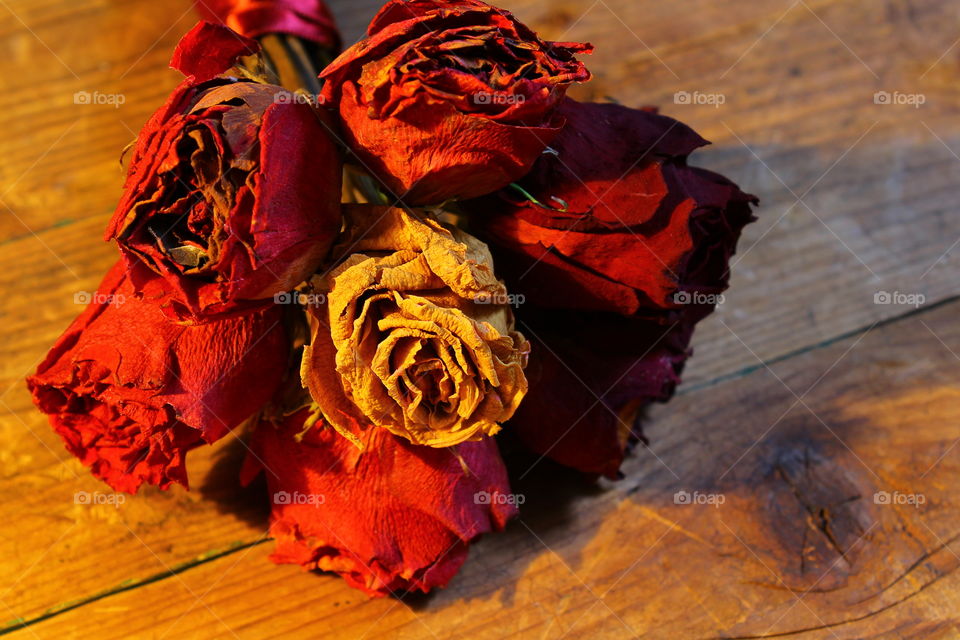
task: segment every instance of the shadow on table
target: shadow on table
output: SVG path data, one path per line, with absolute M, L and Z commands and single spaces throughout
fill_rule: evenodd
M 267 530 L 270 512 L 270 505 L 265 477 L 261 472 L 246 488 L 240 485 L 240 471 L 248 453 L 248 448 L 242 436 L 234 438 L 221 446 L 214 456 L 213 463 L 198 489 L 201 495 L 207 500 L 217 505 L 218 511 L 233 515 L 245 523 L 263 531 Z

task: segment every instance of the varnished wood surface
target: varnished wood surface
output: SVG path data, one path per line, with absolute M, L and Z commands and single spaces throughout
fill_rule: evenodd
M 0 0 L 0 110 L 7 125 L 0 130 L 0 443 L 0 633 L 27 638 L 437 637 L 598 638 L 960 638 L 960 504 L 955 488 L 960 459 L 960 351 L 957 202 L 960 191 L 957 7 L 937 1 L 772 1 L 522 0 L 502 2 L 547 38 L 594 42 L 594 83 L 574 91 L 579 98 L 614 98 L 627 105 L 656 104 L 715 142 L 691 162 L 725 173 L 762 198 L 761 220 L 746 232 L 725 305 L 701 327 L 681 396 L 649 416 L 650 447 L 630 459 L 625 481 L 593 489 L 542 464 L 514 484 L 528 497 L 522 517 L 504 534 L 483 539 L 451 587 L 427 599 L 370 601 L 338 580 L 269 564 L 264 489 L 239 490 L 233 482 L 243 449 L 230 441 L 191 455 L 192 491 L 145 491 L 119 507 L 75 505 L 74 492 L 105 490 L 65 450 L 30 401 L 22 381 L 79 309 L 74 293 L 92 290 L 117 254 L 100 236 L 122 184 L 119 155 L 179 78 L 165 66 L 174 45 L 195 20 L 188 1 Z M 348 40 L 356 39 L 378 5 L 376 1 L 331 2 Z M 923 294 L 925 307 L 874 304 L 877 291 Z M 924 95 L 922 106 L 875 104 L 877 91 Z M 124 96 L 121 106 L 74 104 L 77 91 Z M 723 105 L 675 104 L 677 91 L 723 95 Z M 676 505 L 677 491 L 713 496 L 719 505 Z M 877 504 L 876 492 L 885 492 L 923 504 Z

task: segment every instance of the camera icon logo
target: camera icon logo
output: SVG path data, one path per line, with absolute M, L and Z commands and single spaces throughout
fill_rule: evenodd
M 481 491 L 474 494 L 474 498 L 475 504 L 482 505 L 491 504 L 491 494 L 485 491 Z
M 691 494 L 686 491 L 682 490 L 675 493 L 673 497 L 675 504 L 680 505 L 686 505 L 691 504 L 692 500 Z
M 89 492 L 83 491 L 77 491 L 74 495 L 74 503 L 86 505 L 91 503 L 91 496 Z
M 286 505 L 291 504 L 291 493 L 284 491 L 279 491 L 274 494 L 273 498 L 274 504 L 281 505 Z
M 679 91 L 674 94 L 674 104 L 691 104 L 692 98 L 690 92 L 684 91 Z
M 74 303 L 80 305 L 86 305 L 90 304 L 92 300 L 92 295 L 88 292 L 83 291 L 74 293 Z
M 690 292 L 677 292 L 674 296 L 674 303 L 680 305 L 688 305 L 692 303 L 692 296 Z
M 888 292 L 884 291 L 880 291 L 874 294 L 874 304 L 881 305 L 888 305 L 892 303 L 892 295 Z
M 874 503 L 880 505 L 887 505 L 891 504 L 891 494 L 886 491 L 879 491 L 874 494 Z
M 874 94 L 874 103 L 880 105 L 886 105 L 891 104 L 892 100 L 892 96 L 889 92 L 885 91 L 879 91 Z
M 89 105 L 92 101 L 92 97 L 90 92 L 84 91 L 77 91 L 73 96 L 74 104 L 81 105 Z

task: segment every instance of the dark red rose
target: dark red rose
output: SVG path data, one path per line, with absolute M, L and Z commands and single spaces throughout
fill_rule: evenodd
M 687 155 L 706 142 L 687 126 L 649 110 L 641 111 L 610 104 L 581 104 L 567 98 L 557 110 L 568 123 L 530 173 L 514 187 L 460 204 L 469 215 L 470 230 L 491 244 L 498 270 L 513 293 L 525 297 L 518 328 L 530 338 L 533 348 L 527 373 L 531 390 L 509 426 L 534 451 L 582 471 L 616 477 L 625 452 L 641 436 L 638 423 L 639 411 L 650 402 L 669 400 L 679 382 L 695 324 L 711 312 L 729 282 L 729 262 L 743 227 L 753 219 L 751 205 L 757 202 L 723 177 L 687 165 Z
M 393 0 L 387 3 L 370 25 L 367 38 L 346 51 L 323 72 L 325 101 L 340 112 L 348 142 L 360 161 L 408 204 L 431 204 L 454 198 L 476 197 L 493 191 L 524 175 L 558 132 L 563 120 L 554 111 L 570 83 L 587 81 L 591 75 L 573 54 L 592 51 L 588 44 L 544 42 L 510 13 L 475 0 Z
M 278 305 L 246 316 L 190 326 L 173 323 L 154 304 L 138 300 L 122 263 L 116 264 L 107 275 L 89 305 L 60 338 L 27 383 L 37 405 L 46 414 L 71 453 L 117 491 L 135 492 L 143 482 L 166 489 L 174 482 L 187 486 L 185 458 L 188 451 L 202 444 L 214 442 L 259 410 L 273 395 L 287 369 L 290 348 Z
M 642 408 L 652 402 L 666 402 L 673 394 L 689 352 L 693 323 L 686 321 L 670 326 L 614 314 L 527 310 L 518 326 L 530 336 L 532 351 L 527 372 L 531 390 L 506 428 L 515 432 L 529 450 L 586 473 L 617 478 L 625 453 L 642 435 L 638 419 Z
M 266 421 L 258 425 L 243 478 L 247 482 L 263 467 L 272 499 L 271 535 L 277 540 L 272 561 L 339 573 L 351 585 L 374 597 L 414 590 L 426 591 L 446 585 L 466 559 L 469 543 L 482 534 L 501 529 L 516 511 L 503 464 L 493 438 L 446 448 L 418 447 L 379 428 L 363 433 L 364 452 L 321 422 L 313 426 L 301 437 L 310 410 L 300 410 L 278 426 Z
M 728 286 L 728 265 L 743 227 L 754 219 L 750 208 L 757 200 L 720 175 L 687 166 L 687 155 L 706 142 L 686 125 L 665 116 L 611 104 L 584 104 L 567 99 L 558 110 L 568 123 L 550 147 L 557 153 L 542 155 L 529 175 L 518 181 L 529 197 L 512 187 L 462 205 L 471 215 L 470 230 L 493 246 L 499 272 L 506 278 L 511 292 L 526 295 L 527 302 L 541 307 L 606 311 L 672 323 L 690 303 L 712 309 L 713 298 Z
M 285 33 L 314 42 L 331 50 L 338 51 L 340 47 L 340 36 L 331 13 L 324 0 L 197 0 L 195 6 L 202 17 L 213 22 L 221 22 L 238 33 L 252 38 L 271 33 Z
M 203 82 L 185 81 L 144 127 L 135 146 L 123 196 L 105 235 L 118 241 L 136 287 L 175 318 L 204 320 L 269 304 L 275 294 L 290 290 L 311 275 L 322 261 L 340 227 L 341 166 L 338 153 L 316 109 L 278 87 L 234 78 L 219 78 Z M 187 35 L 174 58 L 186 72 L 203 78 L 213 71 L 203 57 L 209 46 L 212 60 L 227 46 L 243 51 L 227 28 L 206 24 Z M 220 37 L 203 37 L 210 30 Z

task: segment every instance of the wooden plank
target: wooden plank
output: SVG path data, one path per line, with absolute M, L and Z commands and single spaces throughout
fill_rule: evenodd
M 960 465 L 960 370 L 955 353 L 960 353 L 959 302 L 806 353 L 773 367 L 680 399 L 670 410 L 658 411 L 651 434 L 656 455 L 642 452 L 628 463 L 628 479 L 595 492 L 544 467 L 514 487 L 526 497 L 521 519 L 502 534 L 484 538 L 450 588 L 426 599 L 369 601 L 338 580 L 267 564 L 268 544 L 244 550 L 128 593 L 121 593 L 39 623 L 12 636 L 85 637 L 95 629 L 99 637 L 281 637 L 418 638 L 487 637 L 694 638 L 955 638 L 960 629 L 960 498 L 954 488 Z M 893 496 L 888 505 L 873 496 L 883 490 Z M 674 498 L 682 490 L 693 496 L 687 505 Z
M 124 176 L 119 163 L 121 151 L 134 139 L 141 126 L 179 80 L 179 75 L 166 67 L 175 43 L 196 19 L 189 0 L 176 0 L 160 3 L 143 0 L 69 2 L 57 1 L 11 0 L 0 5 L 0 48 L 8 69 L 0 78 L 0 109 L 14 126 L 6 129 L 2 145 L 4 158 L 0 171 L 0 242 L 110 211 L 116 206 Z M 75 102 L 76 92 L 85 92 L 91 98 L 88 104 Z

